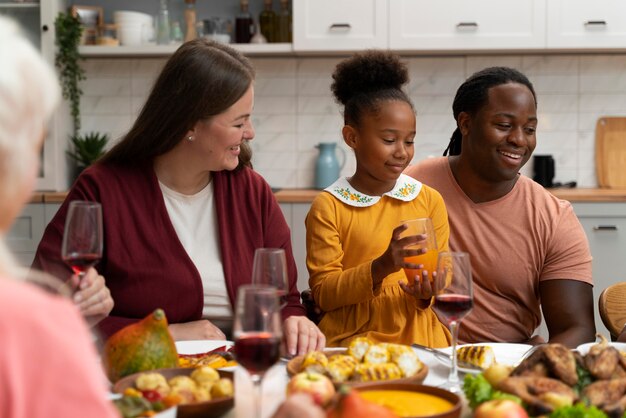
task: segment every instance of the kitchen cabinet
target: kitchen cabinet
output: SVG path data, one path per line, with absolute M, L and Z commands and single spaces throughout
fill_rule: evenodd
M 558 49 L 599 49 L 626 48 L 626 3 L 621 0 L 549 0 L 548 4 L 547 39 L 547 47 Z
M 395 50 L 410 50 L 441 51 L 458 50 L 482 50 L 499 49 L 508 51 L 518 49 L 536 49 L 545 47 L 546 0 L 532 0 L 521 2 L 513 0 L 413 0 L 389 0 L 389 48 Z
M 596 315 L 595 321 L 597 330 L 607 336 L 609 335 L 600 318 L 597 308 L 600 292 L 610 285 L 622 281 L 626 281 L 626 230 L 626 203 L 622 202 L 608 203 L 596 203 L 574 202 L 573 207 L 586 233 L 593 258 L 594 300 Z
M 308 280 L 309 276 L 306 264 L 306 238 L 305 219 L 310 207 L 310 203 L 279 203 L 291 232 L 291 239 L 293 252 L 296 263 L 298 274 L 298 289 L 301 291 L 309 288 Z
M 388 48 L 387 34 L 388 20 L 388 0 L 293 0 L 293 51 L 342 51 L 361 50 L 371 48 Z
M 50 64 L 54 66 L 55 46 L 55 33 L 54 20 L 58 13 L 64 10 L 64 2 L 60 0 L 42 0 L 38 2 L 0 2 L 0 14 L 8 16 L 18 21 L 21 25 L 25 34 L 41 52 L 43 56 Z M 41 155 L 41 164 L 36 186 L 37 190 L 60 190 L 67 187 L 65 156 L 65 151 L 70 125 L 66 107 L 61 106 L 49 124 Z

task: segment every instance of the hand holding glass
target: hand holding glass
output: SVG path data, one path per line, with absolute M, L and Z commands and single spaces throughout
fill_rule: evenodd
M 100 204 L 96 202 L 80 201 L 72 201 L 69 205 L 64 230 L 62 245 L 62 258 L 71 268 L 76 275 L 81 279 L 89 268 L 95 265 L 102 258 L 103 240 L 102 209 Z
M 245 285 L 239 287 L 238 292 L 233 331 L 235 342 L 235 354 L 238 362 L 249 372 L 255 388 L 255 411 L 257 418 L 261 416 L 261 382 L 264 375 L 279 359 L 280 353 L 280 344 L 282 337 L 281 321 L 278 296 L 275 288 L 261 285 Z
M 288 277 L 285 251 L 281 248 L 258 248 L 255 252 L 253 264 L 252 277 L 252 284 L 272 286 L 276 289 L 280 300 L 280 308 L 286 307 L 286 296 L 288 293 Z
M 419 269 L 405 268 L 404 269 L 409 285 L 413 285 L 415 281 L 415 277 L 421 278 L 423 269 L 427 271 L 431 274 L 435 271 L 437 264 L 438 249 L 433 225 L 431 218 L 420 218 L 416 219 L 403 221 L 400 223 L 409 226 L 400 234 L 400 238 L 411 236 L 421 235 L 425 236 L 423 240 L 413 245 L 406 247 L 406 249 L 420 249 L 426 251 L 421 254 L 407 257 L 404 258 L 405 263 L 418 264 L 422 264 L 424 267 Z
M 441 320 L 449 325 L 452 336 L 452 364 L 447 383 L 442 386 L 453 392 L 459 393 L 461 389 L 458 374 L 456 349 L 458 338 L 458 330 L 460 322 L 473 309 L 473 294 L 471 264 L 469 254 L 462 252 L 443 252 L 439 254 L 437 272 L 434 283 L 435 302 L 433 308 Z

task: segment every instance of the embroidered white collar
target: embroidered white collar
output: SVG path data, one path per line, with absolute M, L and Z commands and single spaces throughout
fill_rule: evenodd
M 332 195 L 344 203 L 356 207 L 367 207 L 376 204 L 381 198 L 381 196 L 371 196 L 360 192 L 352 187 L 346 177 L 338 179 L 336 182 L 329 186 L 324 190 Z M 401 174 L 392 190 L 382 195 L 404 201 L 411 201 L 419 195 L 422 187 L 422 183 L 407 175 Z

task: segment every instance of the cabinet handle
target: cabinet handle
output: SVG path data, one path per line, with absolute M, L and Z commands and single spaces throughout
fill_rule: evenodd
M 478 24 L 477 22 L 459 22 L 456 26 L 457 29 L 477 29 L 479 25 Z
M 48 25 L 43 25 L 42 27 L 42 31 L 45 32 L 47 32 L 49 29 Z
M 618 229 L 619 228 L 615 225 L 597 225 L 593 227 L 594 232 L 595 231 L 617 231 Z
M 332 31 L 344 31 L 346 32 L 350 30 L 351 29 L 351 25 L 348 23 L 334 23 L 330 25 L 329 30 Z
M 607 22 L 603 20 L 588 20 L 590 21 L 586 21 L 584 24 L 585 27 L 592 27 L 607 26 Z

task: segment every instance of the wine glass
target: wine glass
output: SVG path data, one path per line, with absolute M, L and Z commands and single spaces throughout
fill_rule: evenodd
M 416 275 L 421 280 L 423 270 L 428 271 L 431 275 L 435 270 L 437 266 L 438 249 L 434 229 L 431 218 L 418 218 L 416 219 L 402 221 L 401 224 L 406 224 L 408 227 L 400 234 L 400 238 L 418 235 L 424 235 L 424 239 L 416 244 L 405 247 L 405 249 L 421 249 L 426 251 L 421 254 L 409 256 L 404 258 L 405 263 L 418 264 L 422 264 L 424 268 L 403 268 L 409 285 L 414 285 Z
M 443 252 L 439 254 L 437 272 L 434 282 L 435 301 L 433 307 L 440 319 L 449 325 L 452 336 L 452 364 L 447 382 L 442 387 L 453 392 L 460 393 L 461 389 L 458 373 L 456 348 L 458 340 L 458 330 L 461 320 L 473 309 L 473 295 L 471 266 L 469 254 L 464 252 Z
M 96 202 L 82 201 L 71 201 L 69 206 L 65 223 L 62 245 L 62 258 L 64 262 L 68 264 L 80 280 L 85 275 L 87 270 L 98 262 L 102 258 L 103 240 L 102 209 L 100 204 Z
M 252 284 L 273 286 L 275 288 L 280 299 L 280 308 L 286 307 L 286 296 L 288 293 L 288 277 L 285 251 L 281 248 L 258 248 L 255 252 L 252 273 Z
M 280 344 L 282 336 L 279 303 L 276 288 L 263 285 L 244 285 L 239 287 L 233 329 L 233 334 L 235 341 L 235 355 L 238 363 L 246 369 L 250 375 L 255 389 L 255 413 L 257 418 L 261 418 L 261 397 L 262 393 L 261 382 L 265 373 L 279 360 L 280 352 Z

